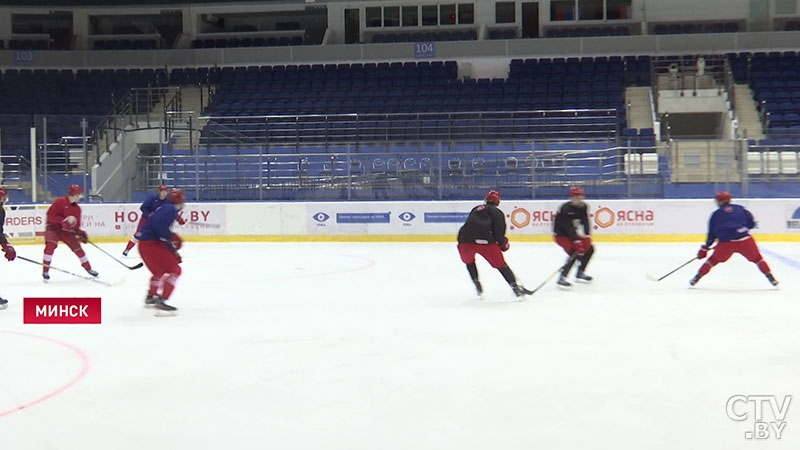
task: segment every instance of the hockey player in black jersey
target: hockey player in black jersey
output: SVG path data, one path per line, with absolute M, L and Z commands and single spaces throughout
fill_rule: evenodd
M 590 234 L 591 227 L 588 218 L 588 208 L 584 200 L 584 190 L 579 187 L 571 187 L 569 191 L 570 201 L 561 206 L 555 217 L 553 230 L 556 243 L 563 248 L 569 256 L 557 284 L 566 287 L 572 286 L 567 279 L 568 274 L 576 260 L 580 262 L 575 279 L 585 282 L 590 282 L 593 278 L 584 272 L 594 252 Z
M 458 249 L 461 259 L 465 264 L 479 295 L 483 293 L 475 262 L 475 255 L 479 254 L 487 260 L 493 268 L 498 269 L 510 286 L 517 297 L 533 293 L 517 283 L 515 275 L 506 263 L 502 253 L 508 250 L 510 246 L 508 239 L 505 235 L 506 229 L 505 216 L 498 206 L 500 202 L 500 193 L 491 189 L 486 196 L 485 203 L 472 209 L 465 224 L 460 228 L 458 235 Z

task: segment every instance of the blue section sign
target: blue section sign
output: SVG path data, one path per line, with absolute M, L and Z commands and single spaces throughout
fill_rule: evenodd
M 34 53 L 35 52 L 31 51 L 18 50 L 13 52 L 13 62 L 15 66 L 29 66 L 34 65 L 35 61 Z
M 469 213 L 443 212 L 433 212 L 427 213 L 427 211 L 424 215 L 424 223 L 461 223 L 465 222 L 469 215 Z
M 415 58 L 435 58 L 435 46 L 434 42 L 420 42 L 414 44 L 414 48 Z
M 378 223 L 390 223 L 390 213 L 336 213 L 336 223 L 353 224 Z

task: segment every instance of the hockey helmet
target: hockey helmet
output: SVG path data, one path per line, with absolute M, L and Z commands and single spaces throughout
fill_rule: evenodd
M 83 189 L 80 185 L 74 184 L 68 187 L 68 194 L 69 196 L 73 196 L 83 194 Z
M 569 197 L 574 197 L 579 196 L 584 198 L 585 194 L 584 190 L 580 187 L 575 186 L 570 188 L 569 187 L 568 195 L 569 193 Z
M 168 191 L 171 189 L 167 186 L 162 184 L 162 185 L 159 186 L 158 190 L 161 191 Z
M 488 203 L 492 203 L 498 205 L 499 205 L 501 197 L 499 192 L 495 190 L 490 190 L 487 194 L 485 200 Z
M 185 202 L 185 195 L 183 191 L 179 189 L 175 189 L 170 192 L 168 197 L 170 202 L 174 204 L 180 204 Z
M 716 194 L 715 198 L 719 203 L 724 204 L 730 203 L 732 199 L 732 197 L 730 193 L 723 191 Z

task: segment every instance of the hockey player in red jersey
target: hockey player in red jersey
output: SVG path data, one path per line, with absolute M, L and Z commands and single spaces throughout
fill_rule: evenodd
M 84 190 L 78 185 L 73 184 L 68 189 L 68 195 L 57 198 L 49 208 L 47 212 L 47 221 L 45 233 L 45 247 L 43 259 L 44 264 L 42 277 L 45 281 L 49 280 L 49 266 L 52 262 L 53 254 L 59 241 L 65 242 L 80 260 L 83 267 L 93 277 L 99 276 L 97 271 L 93 270 L 79 242 L 88 243 L 88 236 L 80 227 L 81 209 L 77 204 Z
M 510 246 L 508 239 L 505 235 L 506 229 L 505 217 L 502 211 L 498 208 L 500 201 L 500 193 L 491 189 L 486 196 L 485 203 L 472 209 L 467 220 L 458 232 L 458 250 L 462 261 L 466 266 L 479 295 L 483 292 L 475 262 L 475 255 L 478 254 L 488 261 L 493 268 L 498 269 L 504 278 L 511 287 L 515 295 L 519 297 L 533 293 L 517 283 L 515 275 L 505 261 L 502 253 L 508 250 Z
M 180 265 L 182 261 L 178 251 L 181 247 L 182 241 L 178 235 L 170 231 L 170 227 L 177 218 L 179 211 L 184 207 L 185 197 L 183 191 L 175 189 L 169 193 L 168 201 L 160 205 L 148 219 L 136 236 L 139 241 L 139 251 L 143 261 L 152 274 L 150 285 L 145 302 L 146 306 L 153 306 L 164 311 L 173 311 L 177 308 L 165 303 L 171 296 L 178 278 L 182 272 Z
M 580 263 L 575 279 L 585 282 L 591 282 L 593 278 L 584 272 L 594 252 L 590 232 L 591 228 L 588 217 L 588 207 L 584 201 L 585 195 L 584 190 L 579 187 L 571 187 L 569 191 L 570 201 L 561 206 L 555 217 L 553 228 L 556 243 L 563 248 L 569 256 L 558 281 L 559 286 L 570 287 L 571 285 L 567 279 L 569 272 L 577 259 Z
M 774 287 L 779 282 L 774 278 L 768 265 L 762 256 L 753 237 L 749 235 L 749 230 L 755 227 L 755 222 L 752 214 L 746 209 L 739 205 L 731 204 L 732 196 L 726 192 L 720 192 L 714 197 L 719 208 L 713 213 L 709 222 L 707 240 L 698 252 L 697 259 L 704 259 L 715 240 L 719 241 L 712 255 L 706 260 L 690 283 L 692 287 L 717 264 L 727 261 L 734 253 L 738 253 L 755 264 Z
M 8 199 L 8 193 L 5 187 L 0 187 L 0 246 L 5 255 L 5 257 L 9 262 L 14 260 L 16 257 L 16 253 L 14 247 L 9 244 L 4 233 L 5 213 L 3 206 Z M 0 309 L 4 309 L 7 308 L 8 301 L 0 296 Z

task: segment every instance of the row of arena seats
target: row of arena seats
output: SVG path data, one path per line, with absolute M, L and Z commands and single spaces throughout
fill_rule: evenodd
M 518 34 L 516 29 L 494 29 L 488 31 L 488 39 L 493 40 L 510 40 L 518 38 Z
M 371 43 L 390 43 L 413 42 L 444 41 L 462 41 L 477 40 L 477 31 L 473 30 L 468 30 L 464 31 L 451 31 L 429 32 L 403 33 L 377 33 L 372 36 Z
M 607 26 L 603 27 L 569 27 L 549 28 L 546 33 L 546 36 L 552 38 L 577 37 L 592 37 L 615 36 L 627 36 L 631 34 L 629 27 L 621 26 L 614 27 Z
M 94 50 L 153 50 L 158 49 L 158 41 L 154 39 L 109 39 L 105 40 L 96 40 L 93 46 Z
M 85 117 L 89 123 L 89 131 L 93 130 L 100 119 L 110 111 L 115 100 L 122 98 L 131 88 L 153 86 L 166 83 L 167 76 L 165 69 L 81 69 L 75 72 L 69 70 L 19 69 L 7 69 L 0 78 L 0 127 L 2 131 L 0 145 L 5 153 L 29 152 L 29 127 L 34 126 L 33 115 L 48 115 L 48 139 L 52 142 L 65 135 L 77 136 L 81 134 L 80 119 Z M 139 105 L 142 113 L 149 109 L 146 101 Z
M 735 33 L 741 31 L 740 23 L 735 22 L 715 22 L 711 23 L 683 23 L 657 24 L 652 28 L 655 35 L 680 34 L 715 33 Z
M 50 49 L 50 44 L 48 40 L 40 39 L 12 39 L 8 41 L 8 50 L 46 50 Z M 0 50 L 5 48 L 4 44 L 2 40 L 0 40 Z
M 75 72 L 67 70 L 22 69 L 24 70 L 9 69 L 4 72 L 0 81 L 0 114 L 28 114 L 105 115 L 111 109 L 114 99 L 121 99 L 131 88 L 154 86 L 166 83 L 166 71 L 162 69 L 98 69 L 88 70 L 82 69 Z
M 263 71 L 256 67 L 220 73 L 220 85 L 212 101 L 212 111 L 217 114 L 250 115 L 266 110 L 288 114 L 331 113 L 481 111 L 499 111 L 574 108 L 602 108 L 623 109 L 623 60 L 571 61 L 557 58 L 553 60 L 513 60 L 508 79 L 458 80 L 456 62 L 426 66 L 414 64 L 356 65 L 326 69 L 326 66 L 305 66 L 305 70 Z
M 251 47 L 265 47 L 288 46 L 297 46 L 304 45 L 304 38 L 301 36 L 283 36 L 279 37 L 236 38 L 224 39 L 226 38 L 208 39 L 196 39 L 191 42 L 191 48 L 199 49 L 200 48 L 228 48 Z
M 629 143 L 634 146 L 646 146 L 651 147 L 655 145 L 655 134 L 653 128 L 643 128 L 639 129 L 629 128 L 624 128 L 620 135 L 620 139 L 623 144 Z
M 800 21 L 792 20 L 788 21 L 784 24 L 784 30 L 787 31 L 800 31 Z
M 756 101 L 761 112 L 768 115 L 768 132 L 777 134 L 796 133 L 800 132 L 800 80 L 800 56 L 795 52 L 779 52 L 760 52 L 751 54 L 743 53 L 728 55 L 737 83 L 749 83 Z

